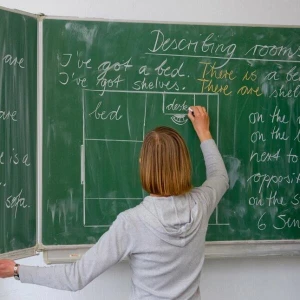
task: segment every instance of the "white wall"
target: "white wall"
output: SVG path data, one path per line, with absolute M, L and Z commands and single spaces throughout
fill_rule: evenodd
M 205 0 L 147 0 L 63 0 L 0 0 L 0 6 L 22 10 L 33 13 L 43 13 L 47 15 L 66 16 L 74 16 L 113 19 L 164 21 L 177 22 L 257 24 L 300 25 L 300 0 Z M 300 300 L 300 257 L 284 257 L 274 258 L 268 257 L 262 258 L 206 260 L 202 276 L 201 288 L 202 292 L 202 299 L 207 300 Z M 122 262 L 101 276 L 80 292 L 74 293 L 52 290 L 47 288 L 22 284 L 12 279 L 0 280 L 0 300 L 56 300 L 61 299 L 72 300 L 120 300 L 127 299 L 130 291 L 130 272 L 127 262 Z M 18 261 L 19 263 L 31 265 L 44 265 L 42 255 Z
M 43 13 L 47 15 L 64 16 L 76 16 L 94 18 L 123 19 L 140 20 L 170 21 L 185 22 L 233 23 L 248 24 L 270 24 L 293 25 L 300 25 L 300 20 L 299 16 L 300 8 L 300 0 L 193 0 L 0 0 L 0 6 L 22 10 L 33 13 Z

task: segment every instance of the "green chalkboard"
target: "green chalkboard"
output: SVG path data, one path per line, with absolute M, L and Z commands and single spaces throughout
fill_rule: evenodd
M 37 91 L 37 19 L 29 16 L 0 9 L 0 131 L 0 254 L 19 250 L 23 252 L 28 248 L 33 248 L 36 244 L 36 149 Z
M 138 160 L 141 143 L 146 132 L 159 125 L 172 126 L 184 136 L 193 158 L 193 185 L 200 185 L 205 178 L 203 159 L 196 136 L 186 116 L 187 107 L 191 105 L 203 105 L 207 107 L 211 118 L 212 133 L 222 153 L 230 178 L 230 188 L 211 218 L 207 237 L 207 241 L 227 241 L 300 240 L 300 176 L 299 172 L 300 146 L 300 28 L 285 28 L 170 24 L 90 21 L 78 20 L 56 20 L 48 18 L 43 23 L 43 187 L 43 245 L 64 245 L 93 244 L 107 230 L 118 213 L 141 202 L 145 194 L 140 185 L 138 174 Z

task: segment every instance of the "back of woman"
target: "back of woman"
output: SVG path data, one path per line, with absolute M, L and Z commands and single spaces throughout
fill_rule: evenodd
M 141 205 L 124 213 L 124 217 L 130 222 L 132 227 L 129 233 L 135 235 L 135 243 L 129 256 L 132 273 L 133 290 L 131 299 L 199 299 L 199 287 L 201 270 L 204 260 L 204 248 L 207 225 L 207 221 L 201 215 L 201 206 L 196 199 L 192 197 L 192 193 L 188 193 L 184 196 L 180 196 L 161 198 L 146 197 Z

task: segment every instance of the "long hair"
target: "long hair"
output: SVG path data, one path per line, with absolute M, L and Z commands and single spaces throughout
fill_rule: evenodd
M 191 179 L 191 161 L 188 149 L 183 139 L 178 132 L 171 128 L 167 127 L 157 127 L 146 135 L 141 149 L 140 160 L 140 176 L 142 185 L 145 191 L 151 194 L 163 196 L 179 195 L 187 192 L 192 188 Z

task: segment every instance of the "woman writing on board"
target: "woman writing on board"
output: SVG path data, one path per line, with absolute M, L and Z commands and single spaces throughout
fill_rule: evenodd
M 206 166 L 207 180 L 199 187 L 193 188 L 191 184 L 191 162 L 187 147 L 181 136 L 173 129 L 166 127 L 159 127 L 147 134 L 143 143 L 140 156 L 140 175 L 143 188 L 151 195 L 145 198 L 141 204 L 120 214 L 110 228 L 86 254 L 77 263 L 47 267 L 35 267 L 20 265 L 11 260 L 0 260 L 0 277 L 4 278 L 14 276 L 22 282 L 36 284 L 58 289 L 74 291 L 81 289 L 114 264 L 128 257 L 132 271 L 131 300 L 144 299 L 164 299 L 191 300 L 200 299 L 200 276 L 204 260 L 204 250 L 206 233 L 210 216 L 228 187 L 228 176 L 223 161 L 209 130 L 209 117 L 204 107 L 194 105 L 188 115 L 200 140 Z

